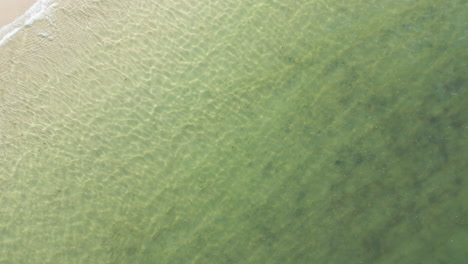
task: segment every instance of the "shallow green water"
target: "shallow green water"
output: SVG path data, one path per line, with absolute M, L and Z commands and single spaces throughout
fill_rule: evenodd
M 62 2 L 55 21 L 60 30 L 52 31 L 53 40 L 36 40 L 36 25 L 1 49 L 14 50 L 15 45 L 26 48 L 2 74 L 0 160 L 0 263 L 466 263 L 468 240 L 466 161 L 468 157 L 466 135 L 467 101 L 467 1 L 408 1 L 253 1 L 229 1 L 190 3 L 142 1 L 130 4 L 114 1 Z M 79 41 L 69 42 L 63 33 L 80 35 Z M 33 45 L 51 47 L 46 55 Z

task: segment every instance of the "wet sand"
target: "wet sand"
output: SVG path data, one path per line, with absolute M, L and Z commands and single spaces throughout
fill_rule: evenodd
M 0 0 L 0 27 L 2 27 L 12 22 L 26 12 L 36 1 L 37 0 Z

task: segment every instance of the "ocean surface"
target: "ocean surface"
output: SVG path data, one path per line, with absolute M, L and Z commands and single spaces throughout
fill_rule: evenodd
M 287 1 L 273 0 L 177 1 L 57 0 L 52 8 L 20 30 L 0 47 L 0 264 L 63 263 L 217 263 L 320 263 L 415 264 L 468 263 L 468 142 L 467 138 L 468 72 L 468 3 L 464 0 L 347 0 Z

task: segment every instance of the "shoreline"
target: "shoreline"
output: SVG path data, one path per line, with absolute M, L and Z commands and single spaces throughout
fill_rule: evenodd
M 4 0 L 0 1 L 0 28 L 1 28 L 11 23 L 15 20 L 23 15 L 28 9 L 32 7 L 37 0 Z
M 10 22 L 8 23 L 5 18 L 4 25 L 0 27 L 0 47 L 7 43 L 7 42 L 23 28 L 31 25 L 36 21 L 49 18 L 48 15 L 58 3 L 54 0 L 40 0 L 28 1 L 24 0 L 26 1 L 21 2 L 21 5 L 8 5 L 8 11 L 11 11 L 12 9 L 21 10 L 25 10 L 22 14 L 17 12 L 9 16 L 8 18 Z M 14 17 L 18 17 L 15 20 Z M 31 6 L 28 8 L 26 7 Z

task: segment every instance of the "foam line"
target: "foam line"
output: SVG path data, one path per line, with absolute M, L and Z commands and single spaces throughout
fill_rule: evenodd
M 54 0 L 38 0 L 35 4 L 28 9 L 23 15 L 19 17 L 11 23 L 5 26 L 0 29 L 0 47 L 2 46 L 23 28 L 31 25 L 36 21 L 46 18 L 47 14 L 55 7 L 59 4 Z

